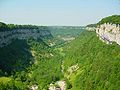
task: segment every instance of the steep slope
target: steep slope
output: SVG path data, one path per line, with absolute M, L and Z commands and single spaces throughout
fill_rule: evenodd
M 32 56 L 30 52 L 29 53 L 30 47 L 28 45 L 26 40 L 15 40 L 14 42 L 7 46 L 3 48 L 0 48 L 0 69 L 5 72 L 11 73 L 13 71 L 19 71 L 29 66 L 30 64 L 31 59 L 32 61 Z
M 71 84 L 69 88 L 71 88 L 71 90 L 108 90 L 119 90 L 120 88 L 120 68 L 120 46 L 116 44 L 108 45 L 99 40 L 99 38 L 97 37 L 95 32 L 85 31 L 76 39 L 69 44 L 64 47 L 65 53 L 66 54 L 65 56 L 63 66 L 64 64 L 64 76 L 67 77 Z M 69 71 L 70 67 L 75 67 L 72 69 L 72 72 Z M 77 69 L 75 68 L 76 66 L 77 68 Z M 74 70 L 75 69 L 77 70 Z
M 30 41 L 31 51 L 33 52 L 34 56 L 35 64 L 31 65 L 33 66 L 29 68 L 28 71 L 28 75 L 27 80 L 29 81 L 29 85 L 30 87 L 34 85 L 38 85 L 36 86 L 40 89 L 38 90 L 47 90 L 50 83 L 54 83 L 54 82 L 59 80 L 64 77 L 63 76 L 63 75 L 61 71 L 61 63 L 62 59 L 61 55 L 60 55 L 58 50 L 53 50 L 55 49 L 41 44 L 39 43 L 41 42 L 31 41 Z
M 112 16 L 111 16 L 104 18 L 100 21 L 99 21 L 98 25 L 96 29 L 97 37 L 98 35 L 101 41 L 102 39 L 102 41 L 107 43 L 108 44 L 112 44 L 112 42 L 115 42 L 120 45 L 120 15 L 114 15 Z
M 113 16 L 109 16 L 104 18 L 96 24 L 100 25 L 106 23 L 118 24 L 117 25 L 119 24 L 120 26 L 120 15 L 111 15 Z
M 44 27 L 40 26 L 22 25 L 7 25 L 3 23 L 0 23 L 0 90 L 24 90 L 29 89 L 30 82 L 34 83 L 33 82 L 37 83 L 35 79 L 34 81 L 34 77 L 30 77 L 29 75 L 30 71 L 35 70 L 32 68 L 37 67 L 35 65 L 37 61 L 45 59 L 45 58 L 44 54 L 47 53 L 47 48 L 49 51 L 50 47 L 48 46 L 49 42 L 48 42 L 51 38 L 52 40 L 52 36 L 50 32 L 47 27 L 43 26 Z M 39 58 L 36 59 L 36 56 L 38 56 L 34 53 L 36 50 L 40 52 L 36 52 L 39 53 Z M 33 52 L 33 48 L 35 49 Z M 45 41 L 47 42 L 44 42 Z

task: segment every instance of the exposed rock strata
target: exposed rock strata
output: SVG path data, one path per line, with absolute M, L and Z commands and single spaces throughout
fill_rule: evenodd
M 0 47 L 2 47 L 6 46 L 12 42 L 13 40 L 18 39 L 27 39 L 31 37 L 35 39 L 40 38 L 47 37 L 51 36 L 51 33 L 47 30 L 32 29 L 31 29 L 21 29 L 17 30 L 7 31 L 0 32 Z
M 49 87 L 49 90 L 66 90 L 66 82 L 63 80 L 59 81 L 58 81 L 54 84 L 51 83 Z
M 106 23 L 101 25 L 96 29 L 96 32 L 99 37 L 102 41 L 107 43 L 108 44 L 112 44 L 112 42 L 116 42 L 119 46 L 120 44 L 120 26 L 115 24 L 111 24 L 107 23 L 106 25 Z

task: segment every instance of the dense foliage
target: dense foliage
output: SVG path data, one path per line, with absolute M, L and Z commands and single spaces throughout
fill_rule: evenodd
M 25 28 L 29 29 L 33 29 L 38 28 L 50 30 L 52 33 L 54 37 L 53 39 L 46 39 L 48 38 L 34 40 L 33 38 L 30 38 L 26 40 L 16 40 L 12 43 L 6 47 L 0 48 L 0 90 L 26 90 L 30 89 L 31 86 L 36 85 L 38 86 L 39 90 L 48 90 L 50 83 L 54 83 L 53 84 L 57 81 L 61 80 L 65 80 L 67 84 L 67 90 L 120 90 L 120 46 L 115 43 L 109 45 L 104 43 L 97 37 L 95 32 L 91 31 L 84 31 L 83 28 L 79 27 L 54 27 L 34 26 L 29 26 L 21 25 L 23 26 L 17 25 L 0 23 L 0 31 L 3 31 L 17 29 L 25 29 Z M 98 24 L 106 23 L 109 22 L 119 24 L 119 15 L 115 15 L 102 19 Z M 69 37 L 74 37 L 78 36 L 76 39 L 70 42 L 62 41 L 61 38 L 70 36 Z M 76 71 L 69 72 L 70 67 L 76 65 L 79 67 Z M 48 44 L 51 43 L 55 43 L 55 45 L 51 47 Z M 90 27 L 95 25 L 91 24 L 93 25 L 89 25 Z
M 8 30 L 8 26 L 4 23 L 0 22 L 0 31 L 3 31 Z
M 27 89 L 31 86 L 34 85 L 38 85 L 39 89 L 42 90 L 47 90 L 50 83 L 54 83 L 62 79 L 66 80 L 67 86 L 68 89 L 75 90 L 108 90 L 106 89 L 113 90 L 119 90 L 120 78 L 120 67 L 120 54 L 119 56 L 120 50 L 120 46 L 116 44 L 108 45 L 100 41 L 96 35 L 95 32 L 84 31 L 79 37 L 63 47 L 57 47 L 51 48 L 45 43 L 41 39 L 39 40 L 29 39 L 26 43 L 24 46 L 24 42 L 20 44 L 21 41 L 14 42 L 13 45 L 9 45 L 6 49 L 9 47 L 9 48 L 13 48 L 12 46 L 15 46 L 21 57 L 17 57 L 19 58 L 19 60 L 15 59 L 17 63 L 18 67 L 14 68 L 20 68 L 19 64 L 21 64 L 21 62 L 17 62 L 21 59 L 23 59 L 26 61 L 26 66 L 31 60 L 24 59 L 27 58 L 27 57 L 23 55 L 29 52 L 24 52 L 24 49 L 21 48 L 25 48 L 30 51 L 32 56 L 33 63 L 31 66 L 25 67 L 24 66 L 24 64 L 22 64 L 24 68 L 21 71 L 17 71 L 13 74 L 9 75 L 6 74 L 7 70 L 6 68 L 6 72 L 2 71 L 0 71 L 0 76 L 1 74 L 0 81 L 0 88 L 2 88 L 2 90 L 10 89 L 11 90 L 23 90 Z M 68 68 L 78 63 L 79 69 L 71 74 L 68 73 Z M 7 57 L 12 59 L 13 60 L 15 58 L 12 49 L 11 50 L 11 56 L 13 57 Z M 6 65 L 11 65 L 8 67 L 13 67 L 11 66 L 12 64 L 8 60 Z M 63 74 L 61 70 L 62 70 L 61 66 L 62 64 L 64 68 L 64 72 Z M 19 47 L 23 50 L 21 50 L 17 49 L 17 47 L 23 45 L 23 47 Z M 5 49 L 1 51 L 5 54 Z M 21 54 L 21 51 L 23 51 L 24 54 Z M 27 44 L 28 49 L 26 45 Z
M 24 90 L 29 88 L 33 85 L 38 85 L 40 90 L 47 89 L 50 83 L 60 80 L 62 77 L 63 79 L 63 75 L 61 72 L 61 63 L 62 57 L 59 53 L 59 50 L 56 50 L 52 49 L 43 41 L 41 39 L 35 40 L 31 38 L 32 39 L 26 40 L 28 41 L 22 40 L 17 40 L 15 41 L 11 44 L 6 47 L 0 49 L 2 51 L 0 54 L 1 59 L 0 60 L 0 77 L 0 88 L 3 90 L 9 89 L 10 90 Z
M 120 46 L 116 44 L 108 45 L 99 40 L 95 33 L 96 32 L 91 32 L 85 31 L 75 40 L 69 44 L 64 47 L 65 52 L 66 56 L 64 60 L 64 64 L 65 70 L 64 70 L 68 77 L 69 73 L 67 71 L 68 68 L 73 65 L 77 64 L 79 65 L 79 69 L 74 73 L 70 76 L 69 81 L 71 82 L 72 86 L 71 90 L 120 90 L 120 53 Z
M 36 84 L 38 85 L 40 90 L 45 90 L 43 89 L 47 90 L 50 83 L 60 80 L 63 76 L 61 72 L 61 61 L 62 56 L 60 55 L 58 49 L 57 51 L 53 49 L 52 49 L 46 45 L 44 43 L 44 45 L 39 42 L 34 41 L 30 40 L 32 41 L 29 41 L 29 45 L 31 46 L 31 50 L 34 54 L 35 64 L 31 67 L 29 71 L 30 71 L 29 73 L 31 84 Z
M 75 36 L 79 35 L 82 31 L 84 31 L 83 27 L 77 26 L 53 26 L 49 27 L 49 29 L 54 37 L 58 37 L 69 36 Z
M 85 27 L 97 27 L 97 24 L 90 24 Z
M 0 31 L 7 31 L 19 29 L 37 29 L 48 30 L 47 26 L 43 26 L 29 25 L 24 25 L 10 24 L 6 24 L 2 22 L 0 22 Z
M 97 25 L 100 25 L 106 23 L 110 23 L 120 25 L 120 15 L 114 15 L 106 17 L 101 20 L 96 24 L 90 24 L 85 27 L 97 27 Z
M 26 41 L 24 40 L 15 40 L 14 42 L 9 45 L 3 48 L 0 48 L 0 69 L 3 69 L 1 70 L 5 71 L 10 74 L 12 70 L 13 71 L 20 71 L 29 66 L 30 64 L 29 62 L 32 60 L 32 56 L 30 52 L 29 51 L 29 46 L 28 46 Z
M 27 68 L 31 66 L 33 63 L 33 59 L 31 54 L 29 50 L 30 50 L 30 49 L 29 45 L 28 45 L 26 40 L 15 40 L 14 42 L 9 45 L 3 48 L 0 48 L 0 90 L 23 90 L 28 88 L 27 85 Z
M 111 15 L 113 16 L 106 17 L 101 20 L 98 24 L 99 25 L 106 23 L 118 24 L 117 25 L 119 24 L 120 26 L 120 15 Z

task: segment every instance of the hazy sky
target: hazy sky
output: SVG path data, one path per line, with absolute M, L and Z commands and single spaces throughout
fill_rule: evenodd
M 120 14 L 120 0 L 0 0 L 0 21 L 7 23 L 22 24 L 28 24 L 47 25 L 84 25 L 97 22 L 104 17 L 109 16 L 115 14 Z

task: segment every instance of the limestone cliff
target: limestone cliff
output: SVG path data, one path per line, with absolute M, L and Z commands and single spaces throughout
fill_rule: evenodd
M 31 37 L 35 39 L 40 38 L 51 37 L 52 36 L 49 30 L 45 30 L 35 29 L 16 29 L 18 30 L 6 31 L 0 32 L 0 47 L 2 47 L 6 46 L 12 42 L 13 40 L 18 39 L 27 39 Z
M 115 24 L 105 23 L 101 25 L 97 28 L 96 29 L 97 36 L 99 36 L 99 37 L 102 41 L 107 43 L 108 44 L 112 44 L 112 42 L 116 42 L 119 46 L 120 44 L 120 26 Z

